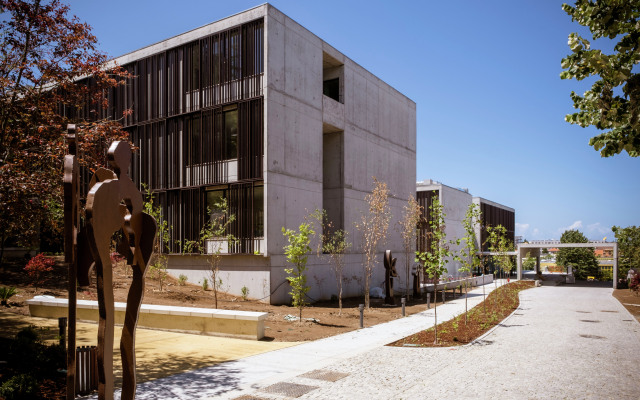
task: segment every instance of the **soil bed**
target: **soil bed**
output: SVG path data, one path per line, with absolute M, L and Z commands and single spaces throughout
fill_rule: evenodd
M 613 296 L 639 321 L 640 323 L 640 296 L 632 291 L 628 289 L 616 289 L 613 292 Z
M 463 313 L 455 318 L 437 325 L 437 342 L 435 342 L 435 331 L 433 327 L 392 343 L 388 346 L 407 347 L 443 347 L 458 346 L 470 343 L 498 324 L 515 310 L 519 305 L 519 292 L 534 286 L 534 281 L 516 281 L 502 286 L 490 293 L 484 301 L 469 311 L 467 317 L 468 321 L 465 325 L 465 314 Z
M 302 311 L 303 322 L 284 320 L 287 315 L 298 316 L 298 309 L 287 305 L 269 305 L 250 298 L 244 301 L 241 297 L 218 292 L 218 309 L 257 311 L 268 313 L 265 326 L 265 340 L 292 342 L 315 340 L 359 329 L 359 314 L 358 305 L 364 303 L 363 298 L 351 298 L 343 299 L 343 310 L 340 316 L 337 302 L 324 301 L 313 303 Z M 51 275 L 51 279 L 36 292 L 23 268 L 25 263 L 14 262 L 5 265 L 0 272 L 0 285 L 17 287 L 18 293 L 9 300 L 9 307 L 0 307 L 0 311 L 29 315 L 28 307 L 25 302 L 38 294 L 66 298 L 67 271 L 59 262 Z M 149 272 L 146 282 L 143 304 L 166 305 L 192 307 L 215 308 L 213 290 L 203 291 L 202 287 L 191 284 L 180 285 L 176 279 L 167 278 L 160 292 L 159 283 Z M 364 326 L 372 326 L 402 317 L 399 295 L 396 297 L 396 306 L 385 306 L 382 299 L 371 299 L 371 308 L 364 311 Z M 115 301 L 126 302 L 126 297 L 131 279 L 129 270 L 121 263 L 113 268 L 114 290 Z M 420 298 L 407 301 L 406 316 L 427 310 L 425 299 Z M 77 296 L 79 300 L 97 300 L 95 285 L 79 290 Z M 446 297 L 447 301 L 459 296 L 459 291 L 454 295 L 450 289 Z M 439 303 L 442 297 L 438 294 Z

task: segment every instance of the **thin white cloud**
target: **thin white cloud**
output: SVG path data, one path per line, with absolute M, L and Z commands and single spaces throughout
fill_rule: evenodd
M 599 241 L 601 235 L 602 236 L 606 236 L 613 235 L 610 229 L 603 226 L 600 222 L 595 222 L 597 223 L 587 225 L 586 231 L 587 231 L 588 236 L 592 237 L 596 236 Z
M 526 224 L 516 223 L 515 225 L 516 231 L 516 235 L 523 236 L 525 235 L 528 230 L 530 226 L 530 224 Z
M 574 222 L 574 223 L 567 227 L 562 227 L 557 230 L 558 233 L 561 234 L 568 230 L 574 230 L 582 228 L 583 225 L 581 220 L 578 220 Z

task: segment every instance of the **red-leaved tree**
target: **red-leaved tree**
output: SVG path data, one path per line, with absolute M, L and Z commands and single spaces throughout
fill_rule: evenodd
M 50 271 L 51 273 L 56 262 L 51 258 L 45 256 L 41 253 L 30 259 L 24 269 L 27 273 L 31 279 L 34 285 L 37 293 L 38 288 L 43 286 L 50 278 Z
M 0 264 L 6 247 L 9 242 L 31 247 L 38 235 L 43 221 L 52 231 L 61 230 L 62 159 L 65 153 L 64 133 L 68 123 L 77 123 L 79 130 L 79 147 L 83 154 L 83 163 L 93 169 L 104 164 L 104 151 L 113 140 L 126 139 L 127 135 L 113 116 L 107 117 L 109 91 L 122 83 L 128 75 L 116 65 L 105 70 L 106 55 L 97 50 L 97 39 L 92 35 L 90 26 L 69 15 L 69 7 L 56 0 L 0 0 L 0 150 Z

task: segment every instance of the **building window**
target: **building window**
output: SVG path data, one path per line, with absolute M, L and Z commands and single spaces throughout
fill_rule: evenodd
M 224 111 L 224 132 L 225 154 L 225 159 L 238 159 L 238 153 L 237 149 L 238 143 L 238 112 L 237 108 L 234 110 Z
M 335 79 L 330 79 L 323 82 L 323 93 L 324 95 L 333 99 L 337 101 L 340 101 L 339 78 L 333 78 Z
M 329 98 L 341 103 L 344 103 L 343 97 L 344 79 L 344 66 L 342 62 L 325 52 L 323 52 L 323 77 L 322 75 L 323 83 L 323 94 Z
M 253 234 L 254 238 L 260 238 L 264 237 L 264 188 L 261 184 L 253 187 Z

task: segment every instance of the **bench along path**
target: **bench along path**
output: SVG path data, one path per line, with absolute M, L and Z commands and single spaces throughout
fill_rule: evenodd
M 258 312 L 201 308 L 141 304 L 138 320 L 138 328 L 154 328 L 189 333 L 213 335 L 258 340 L 264 337 L 264 324 L 268 313 Z M 68 313 L 68 300 L 63 298 L 56 298 L 49 296 L 37 296 L 27 302 L 32 317 L 52 318 L 66 317 Z M 98 301 L 78 300 L 76 309 L 78 321 L 98 321 Z M 114 302 L 114 319 L 116 324 L 122 324 L 125 317 L 126 303 Z

